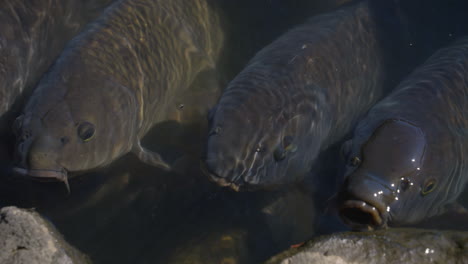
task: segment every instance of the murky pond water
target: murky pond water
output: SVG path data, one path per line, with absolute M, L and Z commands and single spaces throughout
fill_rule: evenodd
M 55 182 L 41 183 L 11 176 L 9 168 L 11 156 L 9 142 L 1 143 L 0 156 L 4 159 L 0 184 L 0 206 L 15 205 L 22 207 L 33 207 L 56 225 L 70 243 L 90 256 L 97 263 L 260 263 L 277 253 L 316 235 L 348 230 L 334 215 L 331 199 L 341 180 L 336 177 L 339 167 L 339 144 L 323 154 L 305 182 L 272 190 L 261 190 L 250 192 L 237 192 L 215 185 L 200 171 L 200 162 L 207 133 L 207 121 L 195 112 L 194 123 L 183 125 L 173 122 L 160 123 L 144 138 L 144 145 L 163 154 L 164 158 L 176 164 L 174 172 L 166 172 L 144 164 L 131 154 L 124 156 L 107 167 L 74 177 L 70 180 L 71 194 L 67 194 L 64 184 Z M 230 9 L 232 17 L 227 27 L 233 32 L 228 39 L 229 48 L 225 52 L 223 73 L 219 73 L 216 83 L 223 86 L 238 73 L 253 54 L 286 30 L 319 10 L 325 10 L 335 4 L 309 1 L 259 1 L 253 4 L 248 1 L 225 2 L 226 9 Z M 433 7 L 420 10 L 416 0 L 408 8 L 415 17 L 408 18 L 417 21 L 410 33 L 420 32 L 409 45 L 415 45 L 414 66 L 436 48 L 468 30 L 462 27 L 463 20 L 458 15 L 461 3 L 443 4 L 433 1 Z M 443 218 L 427 225 L 435 228 L 452 227 L 452 219 Z M 194 89 L 215 83 L 202 76 L 193 85 Z M 459 197 L 462 204 L 468 205 L 468 192 Z M 456 228 L 468 230 L 468 226 L 461 222 Z
M 308 192 L 299 189 L 288 192 L 270 192 L 238 193 L 217 187 L 198 171 L 199 163 L 198 159 L 187 162 L 185 174 L 167 173 L 142 164 L 133 157 L 129 156 L 122 159 L 105 170 L 80 176 L 70 181 L 72 195 L 67 195 L 65 187 L 59 183 L 48 184 L 17 180 L 7 182 L 8 186 L 2 185 L 1 199 L 3 204 L 16 204 L 23 207 L 34 207 L 54 223 L 71 243 L 91 256 L 98 263 L 257 263 L 291 244 L 301 242 L 314 234 L 314 204 Z

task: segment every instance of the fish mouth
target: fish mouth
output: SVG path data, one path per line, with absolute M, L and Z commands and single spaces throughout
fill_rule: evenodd
M 233 182 L 229 182 L 227 179 L 222 177 L 211 171 L 203 160 L 201 160 L 200 165 L 201 171 L 207 176 L 209 180 L 223 187 L 228 187 L 237 192 L 241 191 L 242 187 L 243 188 L 241 184 L 237 184 Z
M 372 230 L 384 228 L 386 227 L 386 217 L 374 206 L 364 201 L 360 200 L 346 200 L 339 209 L 339 214 L 344 223 L 352 227 L 352 229 L 361 231 L 366 230 Z
M 68 174 L 66 170 L 62 168 L 61 170 L 55 170 L 33 169 L 27 169 L 19 167 L 14 167 L 12 172 L 18 175 L 30 177 L 34 179 L 41 180 L 54 180 L 58 181 L 63 182 L 66 186 L 68 193 L 70 193 L 70 188 L 68 182 Z

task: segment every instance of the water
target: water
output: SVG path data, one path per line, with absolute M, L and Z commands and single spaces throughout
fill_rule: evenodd
M 134 158 L 130 156 L 119 160 L 116 165 L 90 175 L 84 175 L 70 181 L 72 188 L 72 194 L 67 196 L 64 186 L 60 184 L 19 183 L 10 187 L 21 192 L 9 196 L 15 198 L 15 203 L 24 207 L 39 205 L 38 211 L 51 220 L 71 243 L 88 254 L 98 263 L 179 263 L 183 259 L 198 259 L 198 263 L 221 263 L 220 259 L 229 258 L 237 261 L 233 263 L 257 263 L 291 244 L 307 239 L 313 234 L 313 202 L 306 193 L 299 190 L 284 194 L 280 192 L 237 193 L 227 190 L 222 190 L 206 180 L 204 176 L 198 173 L 183 175 L 172 173 L 166 173 L 142 164 Z M 223 239 L 228 241 L 227 246 L 222 244 Z
M 246 193 L 238 193 L 213 185 L 199 170 L 199 159 L 206 130 L 206 122 L 183 126 L 170 122 L 156 126 L 146 137 L 144 145 L 162 152 L 167 159 L 178 162 L 177 173 L 169 173 L 143 164 L 130 154 L 118 160 L 108 167 L 78 176 L 70 180 L 71 194 L 67 194 L 63 183 L 41 183 L 7 176 L 8 169 L 2 170 L 3 177 L 0 183 L 0 206 L 15 205 L 28 208 L 33 207 L 55 224 L 69 242 L 90 256 L 97 263 L 259 263 L 294 244 L 299 243 L 316 235 L 346 230 L 333 214 L 326 214 L 326 200 L 331 196 L 339 181 L 335 178 L 338 147 L 323 155 L 323 166 L 315 168 L 306 184 L 273 191 L 261 191 Z M 255 52 L 291 26 L 303 21 L 312 10 L 319 10 L 334 5 L 310 1 L 290 1 L 260 0 L 254 3 L 248 0 L 224 3 L 232 10 L 230 29 L 235 32 L 229 40 L 232 50 L 226 53 L 225 70 L 220 78 L 227 82 L 235 75 Z M 432 6 L 425 2 L 423 10 L 417 0 L 408 3 L 408 10 L 417 14 L 420 29 L 411 32 L 420 32 L 413 44 L 421 60 L 436 48 L 465 31 L 461 26 L 460 16 L 455 16 L 460 9 L 461 1 L 453 1 L 446 4 L 433 1 Z M 446 218 L 428 224 L 434 228 L 452 227 Z M 468 196 L 465 192 L 461 199 L 462 203 L 468 204 Z M 0 148 L 2 158 L 10 155 L 4 148 Z M 468 230 L 461 222 L 457 227 Z

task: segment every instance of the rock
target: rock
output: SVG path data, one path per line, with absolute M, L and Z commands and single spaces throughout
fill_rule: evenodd
M 315 263 L 327 264 L 328 263 L 341 263 L 345 264 L 356 263 L 362 264 L 383 263 L 468 263 L 468 232 L 444 231 L 417 229 L 393 229 L 370 232 L 350 232 L 338 233 L 327 236 L 322 236 L 312 240 L 298 248 L 289 250 L 270 259 L 266 264 L 292 264 Z
M 20 209 L 16 207 L 5 207 L 0 209 L 0 244 L 0 263 L 5 264 L 15 263 L 16 264 L 38 264 L 59 263 L 64 264 L 87 263 L 91 263 L 88 257 L 84 255 L 70 245 L 63 239 L 58 231 L 46 220 L 37 213 L 31 210 Z

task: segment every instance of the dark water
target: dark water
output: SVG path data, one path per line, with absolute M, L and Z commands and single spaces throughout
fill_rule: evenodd
M 186 173 L 167 173 L 143 164 L 129 154 L 106 169 L 73 178 L 70 182 L 72 194 L 67 196 L 65 187 L 59 183 L 40 183 L 17 179 L 12 179 L 4 183 L 0 197 L 3 205 L 14 204 L 23 207 L 34 207 L 56 225 L 68 241 L 91 256 L 96 263 L 258 263 L 294 243 L 300 242 L 311 237 L 314 232 L 314 204 L 307 190 L 296 188 L 290 191 L 239 193 L 220 188 L 210 182 L 200 172 L 198 159 L 185 160 L 180 166 L 185 168 Z M 175 130 L 173 124 L 166 124 L 168 128 L 161 129 Z M 159 131 L 153 131 L 152 136 L 159 138 Z M 173 152 L 173 156 L 179 156 Z
M 322 155 L 321 160 L 304 183 L 277 190 L 238 193 L 213 185 L 200 171 L 199 164 L 206 128 L 205 122 L 182 126 L 176 123 L 168 122 L 157 126 L 146 136 L 144 145 L 151 149 L 161 151 L 166 159 L 176 162 L 178 171 L 169 173 L 143 164 L 130 154 L 116 161 L 109 167 L 74 177 L 70 180 L 71 194 L 67 194 L 62 183 L 41 183 L 10 177 L 6 165 L 1 172 L 3 176 L 0 182 L 0 206 L 15 205 L 22 207 L 33 207 L 54 223 L 70 243 L 89 255 L 97 263 L 259 263 L 294 244 L 299 243 L 316 235 L 347 230 L 327 207 L 327 201 L 333 194 L 340 180 L 335 175 L 339 169 L 338 146 Z M 225 69 L 220 79 L 227 83 L 235 75 L 255 52 L 290 27 L 303 21 L 309 15 L 334 5 L 334 1 L 283 1 L 277 0 L 227 1 L 223 4 L 228 11 L 227 24 L 232 33 L 228 40 L 230 46 L 223 61 Z M 468 5 L 458 1 L 407 1 L 403 6 L 412 26 L 408 33 L 412 35 L 415 56 L 414 63 L 418 64 L 434 50 L 466 32 L 463 13 L 468 12 Z M 427 225 L 435 228 L 454 227 L 450 219 L 442 218 Z M 8 159 L 10 153 L 1 147 L 1 158 Z M 468 195 L 465 191 L 460 201 L 468 204 Z M 461 229 L 468 229 L 462 223 L 456 226 Z

